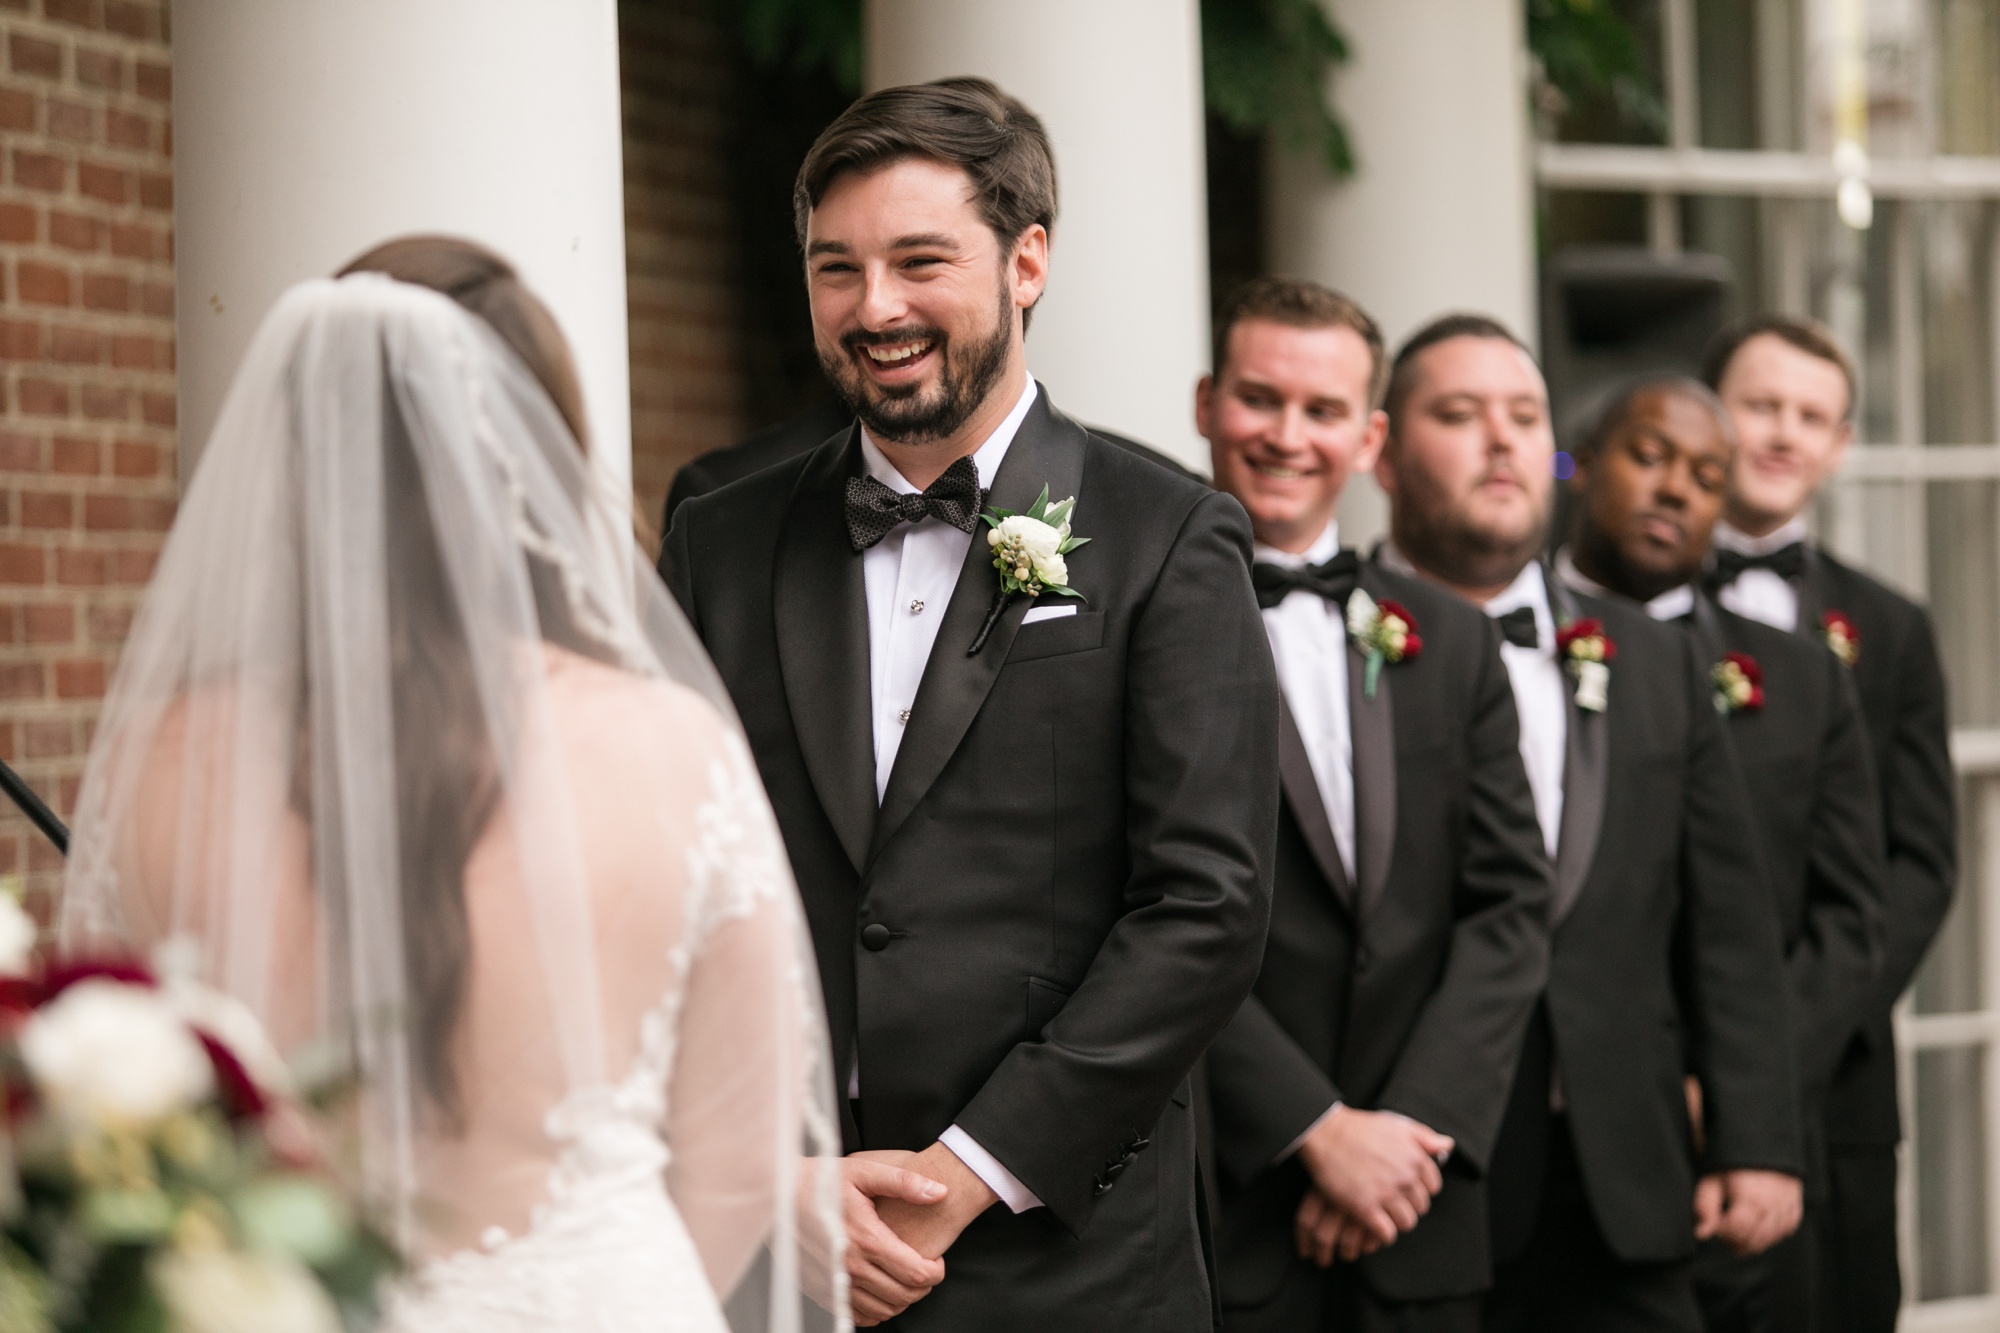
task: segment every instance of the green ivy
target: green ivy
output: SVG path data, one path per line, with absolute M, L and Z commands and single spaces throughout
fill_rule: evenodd
M 1608 98 L 1616 118 L 1651 138 L 1665 132 L 1666 118 L 1664 103 L 1655 86 L 1655 78 L 1632 25 L 1611 0 L 1527 0 L 1527 22 L 1529 47 L 1540 62 L 1543 76 L 1570 107 L 1588 99 Z

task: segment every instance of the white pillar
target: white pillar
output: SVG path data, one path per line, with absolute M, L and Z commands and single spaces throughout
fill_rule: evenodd
M 867 0 L 866 15 L 867 82 L 873 89 L 957 75 L 989 77 L 1040 115 L 1053 141 L 1060 191 L 1050 285 L 1035 314 L 1027 346 L 1029 364 L 1062 409 L 1082 421 L 1136 437 L 1206 472 L 1207 450 L 1192 424 L 1193 384 L 1208 367 L 1208 301 L 1204 127 L 1198 0 Z
M 1536 337 L 1535 255 L 1524 21 L 1520 0 L 1321 0 L 1348 40 L 1353 58 L 1333 75 L 1334 100 L 1355 148 L 1359 171 L 1350 180 L 1335 183 L 1315 159 L 1280 151 L 1271 154 L 1268 242 L 1272 270 L 1314 278 L 1351 295 L 1378 319 L 1391 346 L 1438 314 L 1462 310 L 1486 313 L 1505 322 L 1533 345 Z M 1342 504 L 1343 542 L 1364 543 L 1386 527 L 1386 505 L 1370 479 L 1351 487 Z
M 615 0 L 293 0 L 284 4 L 175 0 L 173 37 L 179 399 L 183 468 L 191 468 L 251 335 L 280 292 L 303 278 L 327 275 L 377 242 L 412 232 L 447 232 L 484 243 L 507 257 L 552 309 L 577 356 L 597 460 L 621 494 L 631 483 L 618 33 Z

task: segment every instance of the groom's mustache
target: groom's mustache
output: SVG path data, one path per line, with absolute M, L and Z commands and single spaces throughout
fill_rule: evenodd
M 857 330 L 842 336 L 841 345 L 850 352 L 858 352 L 862 347 L 891 345 L 914 342 L 927 342 L 942 345 L 946 340 L 946 332 L 935 326 L 907 326 L 899 329 L 876 332 Z

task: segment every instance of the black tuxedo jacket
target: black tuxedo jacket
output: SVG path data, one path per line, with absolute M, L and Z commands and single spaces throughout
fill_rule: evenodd
M 1529 1035 L 1489 1177 L 1496 1262 L 1524 1252 L 1535 1221 L 1552 1131 L 1551 1076 L 1556 1070 L 1585 1191 L 1598 1226 L 1616 1256 L 1641 1263 L 1683 1259 L 1694 1251 L 1692 1200 L 1696 1168 L 1683 1085 L 1690 1036 L 1700 1034 L 1693 1065 L 1706 1091 L 1707 1148 L 1702 1170 L 1755 1167 L 1800 1173 L 1802 1160 L 1785 976 L 1771 888 L 1757 856 L 1748 796 L 1691 637 L 1675 626 L 1654 623 L 1638 606 L 1578 596 L 1549 578 L 1558 619 L 1598 617 L 1616 648 L 1604 712 L 1572 711 L 1566 762 L 1549 985 Z
M 1867 735 L 1846 669 L 1826 647 L 1729 612 L 1700 595 L 1691 625 L 1704 660 L 1717 663 L 1725 650 L 1748 654 L 1760 665 L 1765 697 L 1761 708 L 1729 713 L 1729 731 L 1756 818 L 1758 846 L 1774 893 L 1790 981 L 1809 1190 L 1817 1197 L 1824 1188 L 1823 1139 L 1818 1129 L 1829 1088 L 1851 1038 L 1870 1012 L 1881 956 L 1884 866 L 1879 807 Z
M 1921 607 L 1819 549 L 1808 547 L 1806 570 L 1799 582 L 1799 632 L 1818 639 L 1826 611 L 1839 611 L 1853 620 L 1861 639 L 1852 672 L 1873 755 L 1887 859 L 1883 915 L 1884 945 L 1872 995 L 1838 1068 L 1827 1102 L 1826 1133 L 1831 1144 L 1889 1146 L 1900 1138 L 1895 1055 L 1890 1009 L 1912 978 L 1950 906 L 1956 877 L 1957 841 L 1954 776 L 1949 753 L 1946 687 L 1930 620 Z
M 1266 931 L 1277 808 L 1278 686 L 1249 580 L 1250 526 L 1238 503 L 1103 442 L 1055 410 L 1039 393 L 995 478 L 991 504 L 1021 511 L 1042 491 L 1076 497 L 1075 530 L 1093 541 L 1068 557 L 1071 582 L 1086 598 L 1076 615 L 1023 626 L 1027 598 L 1012 601 L 978 654 L 969 653 L 999 589 L 985 540 L 975 536 L 945 615 L 879 810 L 875 796 L 863 566 L 843 526 L 844 484 L 861 471 L 858 431 L 682 507 L 666 544 L 676 592 L 731 690 L 777 814 L 812 928 L 841 1086 L 858 1049 L 861 1100 L 844 1104 L 847 1147 L 924 1149 L 955 1121 L 1047 1205 L 1017 1215 L 996 1204 L 948 1252 L 949 1278 L 898 1322 L 909 1329 L 1209 1329 L 1210 1295 L 1198 1227 L 1190 1068 L 1250 990 Z
M 1481 611 L 1445 591 L 1370 565 L 1360 584 L 1374 598 L 1400 601 L 1415 617 L 1424 645 L 1419 655 L 1381 669 L 1376 697 L 1365 697 L 1361 653 L 1349 641 L 1349 699 L 1355 795 L 1357 883 L 1349 883 L 1299 735 L 1285 716 L 1279 759 L 1283 793 L 1271 929 L 1255 991 L 1213 1046 L 1206 1061 L 1221 1199 L 1217 1249 L 1225 1308 L 1265 1307 L 1289 1284 L 1323 1281 L 1322 1270 L 1295 1257 L 1292 1223 L 1308 1180 L 1302 1165 L 1278 1156 L 1335 1102 L 1404 1113 L 1456 1139 L 1443 1190 L 1417 1229 L 1359 1264 L 1365 1281 L 1387 1301 L 1433 1299 L 1477 1293 L 1491 1281 L 1483 1174 L 1505 1108 L 1526 1022 L 1546 980 L 1551 872 L 1519 750 L 1515 703 L 1494 625 Z

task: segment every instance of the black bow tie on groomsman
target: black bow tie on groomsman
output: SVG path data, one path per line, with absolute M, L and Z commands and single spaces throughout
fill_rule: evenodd
M 867 551 L 900 525 L 917 523 L 932 516 L 969 534 L 976 532 L 984 499 L 974 459 L 969 455 L 960 457 L 922 493 L 899 493 L 872 476 L 850 478 L 846 484 L 845 513 L 850 540 L 856 552 Z
M 1536 649 L 1540 648 L 1540 636 L 1533 607 L 1521 606 L 1494 618 L 1507 643 L 1518 647 Z
M 1749 569 L 1765 569 L 1789 581 L 1801 577 L 1805 570 L 1805 550 L 1802 542 L 1794 542 L 1758 556 L 1720 547 L 1716 550 L 1714 567 L 1708 581 L 1712 588 L 1726 587 Z
M 1292 566 L 1261 562 L 1253 565 L 1253 584 L 1260 609 L 1274 608 L 1293 591 L 1310 591 L 1343 607 L 1359 582 L 1360 559 L 1356 551 L 1348 548 L 1322 564 L 1307 566 Z

